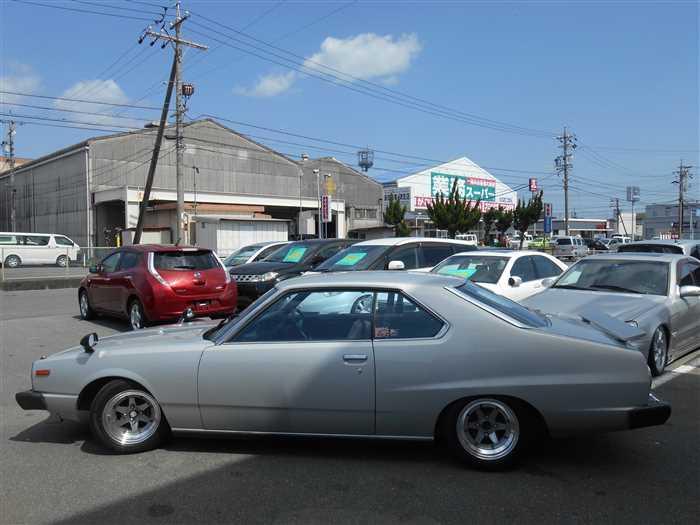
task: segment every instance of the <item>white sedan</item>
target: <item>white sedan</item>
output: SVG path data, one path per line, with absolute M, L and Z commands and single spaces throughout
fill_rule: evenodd
M 555 278 L 568 268 L 566 264 L 553 257 L 541 252 L 533 251 L 515 251 L 482 250 L 476 251 L 459 253 L 447 258 L 431 270 L 434 273 L 463 277 L 508 298 L 518 301 L 531 296 L 541 291 L 545 288 L 543 281 L 550 278 Z

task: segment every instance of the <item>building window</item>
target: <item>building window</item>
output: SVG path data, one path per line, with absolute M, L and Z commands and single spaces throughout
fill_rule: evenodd
M 376 213 L 377 213 L 376 209 L 372 208 L 354 208 L 354 219 L 372 219 L 376 218 Z

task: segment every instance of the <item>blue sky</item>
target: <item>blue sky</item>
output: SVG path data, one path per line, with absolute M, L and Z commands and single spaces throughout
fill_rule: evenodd
M 509 133 L 464 123 L 456 111 L 515 126 L 557 133 L 566 125 L 578 136 L 580 148 L 575 152 L 571 202 L 578 215 L 608 216 L 609 197 L 624 197 L 624 186 L 641 185 L 642 202 L 669 201 L 675 197 L 672 173 L 681 159 L 698 166 L 698 2 L 593 1 L 489 2 L 397 2 L 349 1 L 327 2 L 267 1 L 247 2 L 190 0 L 182 4 L 194 14 L 184 25 L 184 36 L 211 46 L 209 52 L 187 51 L 184 80 L 194 82 L 198 91 L 189 103 L 189 115 L 207 114 L 351 145 L 360 144 L 405 156 L 378 155 L 372 175 L 384 181 L 418 169 L 405 154 L 443 161 L 466 155 L 514 187 L 525 184 L 535 171 L 556 214 L 562 211 L 561 180 L 551 174 L 558 142 L 540 134 Z M 152 106 L 160 105 L 170 62 L 171 50 L 135 44 L 147 22 L 124 17 L 152 18 L 162 0 L 79 1 L 34 0 L 38 3 L 117 14 L 109 17 L 0 0 L 0 89 Z M 212 20 L 293 52 L 310 67 L 319 62 L 387 88 L 450 108 L 451 119 L 369 97 L 219 44 L 239 45 L 228 37 L 242 38 Z M 35 157 L 99 133 L 26 124 L 18 128 L 17 155 Z M 352 148 L 324 145 L 346 153 L 331 153 L 313 149 L 310 141 L 245 127 L 231 125 L 288 154 L 333 155 L 352 164 Z M 0 104 L 0 112 L 103 123 L 128 125 L 157 118 L 158 112 L 136 109 L 115 113 L 140 119 L 136 122 Z M 103 113 L 105 107 L 7 96 L 2 101 Z M 700 197 L 698 175 L 690 195 Z M 304 145 L 281 144 L 268 138 L 298 142 Z

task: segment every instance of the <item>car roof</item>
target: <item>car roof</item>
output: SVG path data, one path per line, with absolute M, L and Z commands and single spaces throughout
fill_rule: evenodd
M 414 242 L 439 242 L 455 244 L 469 245 L 473 246 L 473 242 L 462 240 L 425 237 L 390 237 L 375 239 L 359 242 L 354 246 L 396 246 Z
M 517 251 L 511 250 L 502 250 L 504 251 L 496 250 L 482 249 L 482 250 L 463 252 L 456 253 L 452 257 L 460 255 L 469 256 L 487 256 L 511 258 L 522 256 L 545 255 L 543 252 L 534 250 L 521 250 Z
M 302 287 L 324 288 L 331 287 L 356 287 L 361 286 L 400 289 L 405 289 L 423 286 L 456 286 L 465 280 L 460 278 L 430 273 L 416 272 L 397 270 L 384 270 L 386 271 L 338 272 L 331 272 L 319 274 L 309 274 L 280 282 L 277 287 L 281 289 L 290 289 Z
M 628 246 L 641 245 L 662 245 L 685 246 L 694 246 L 700 244 L 700 240 L 687 240 L 689 239 L 677 240 L 670 239 L 666 240 L 649 240 L 635 241 L 628 244 Z
M 619 253 L 615 252 L 610 254 L 598 254 L 589 256 L 581 260 L 595 259 L 598 260 L 629 260 L 638 261 L 661 262 L 671 263 L 691 258 L 689 256 L 682 254 L 645 253 L 641 252 L 631 252 Z
M 115 247 L 115 251 L 118 249 L 125 249 L 141 252 L 149 252 L 182 251 L 212 251 L 208 249 L 191 246 L 178 246 L 174 245 L 152 244 L 140 244 L 136 245 L 125 245 L 119 248 Z

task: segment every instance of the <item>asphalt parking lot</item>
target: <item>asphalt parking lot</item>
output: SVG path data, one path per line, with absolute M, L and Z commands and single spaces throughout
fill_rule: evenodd
M 91 441 L 88 430 L 72 423 L 49 423 L 45 412 L 24 412 L 14 402 L 14 392 L 30 388 L 29 370 L 32 360 L 76 344 L 82 335 L 95 330 L 101 337 L 127 328 L 114 321 L 87 322 L 79 320 L 74 289 L 0 293 L 0 487 L 0 523 L 298 523 L 593 523 L 697 523 L 700 510 L 700 359 L 696 353 L 675 364 L 657 383 L 656 394 L 673 404 L 673 413 L 667 425 L 627 432 L 540 443 L 517 469 L 502 473 L 484 473 L 459 466 L 433 445 L 399 442 L 299 439 L 229 440 L 176 438 L 163 449 L 130 456 L 114 456 Z

